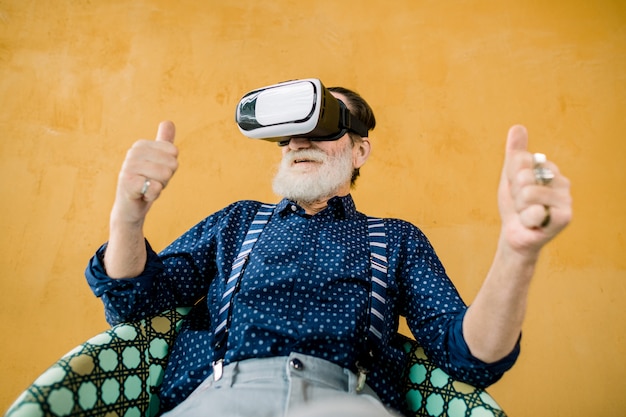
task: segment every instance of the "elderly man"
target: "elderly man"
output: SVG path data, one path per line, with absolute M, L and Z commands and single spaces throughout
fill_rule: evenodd
M 238 201 L 201 221 L 157 255 L 142 234 L 145 217 L 176 171 L 178 151 L 174 144 L 175 131 L 172 122 L 161 122 L 155 141 L 140 140 L 129 150 L 119 176 L 117 192 L 111 215 L 109 240 L 92 259 L 85 274 L 96 295 L 103 298 L 109 323 L 139 319 L 169 308 L 195 305 L 173 348 L 160 393 L 163 406 L 173 416 L 269 416 L 286 415 L 322 400 L 353 400 L 370 404 L 382 415 L 403 408 L 397 387 L 400 358 L 392 342 L 399 316 L 405 316 L 413 334 L 435 362 L 454 377 L 483 388 L 499 379 L 517 358 L 529 287 L 541 248 L 567 225 L 571 217 L 570 185 L 555 164 L 527 151 L 527 132 L 521 125 L 510 128 L 498 196 L 502 227 L 493 264 L 474 302 L 466 308 L 424 234 L 416 227 L 399 219 L 374 219 L 357 212 L 349 191 L 372 148 L 367 134 L 376 124 L 371 107 L 356 93 L 344 88 L 329 88 L 331 93 L 365 129 L 348 129 L 341 137 L 323 140 L 313 137 L 294 136 L 282 139 L 282 161 L 273 183 L 274 191 L 283 198 L 276 206 L 252 201 Z M 382 247 L 383 255 L 374 253 Z

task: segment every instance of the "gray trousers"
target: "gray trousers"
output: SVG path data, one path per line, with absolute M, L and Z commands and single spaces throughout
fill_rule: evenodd
M 375 393 L 366 385 L 362 392 L 356 393 L 357 376 L 349 370 L 322 359 L 295 353 L 287 357 L 252 359 L 232 363 L 224 367 L 222 379 L 215 381 L 212 375 L 204 381 L 188 398 L 164 416 L 169 417 L 206 417 L 210 416 L 233 417 L 327 417 L 333 416 L 386 417 L 393 415 L 386 410 Z

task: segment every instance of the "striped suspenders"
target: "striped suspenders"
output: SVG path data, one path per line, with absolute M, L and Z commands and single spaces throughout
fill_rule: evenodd
M 263 204 L 257 212 L 245 237 L 239 252 L 232 265 L 231 272 L 227 281 L 225 290 L 221 298 L 219 314 L 219 323 L 214 332 L 215 347 L 217 360 L 213 362 L 213 374 L 216 381 L 220 379 L 222 375 L 223 361 L 227 349 L 228 328 L 232 311 L 232 298 L 238 287 L 250 254 L 259 237 L 273 212 L 275 205 L 264 205 Z
M 368 332 L 365 342 L 367 350 L 357 361 L 356 366 L 358 371 L 356 391 L 359 392 L 364 388 L 367 374 L 371 368 L 377 347 L 381 345 L 384 336 L 386 304 L 388 259 L 387 261 L 386 248 L 387 244 L 384 223 L 383 219 L 368 217 L 368 234 L 370 249 L 370 258 L 371 280 L 369 302 L 369 323 Z
M 369 297 L 369 324 L 366 342 L 367 346 L 367 356 L 358 361 L 359 379 L 357 389 L 362 388 L 365 382 L 365 377 L 375 350 L 382 340 L 385 324 L 387 277 L 386 237 L 383 219 L 368 217 L 368 233 L 370 252 L 371 286 Z M 269 220 L 276 206 L 263 204 L 257 212 L 245 237 L 239 252 L 232 265 L 231 272 L 227 281 L 225 290 L 220 301 L 219 318 L 219 323 L 214 332 L 215 347 L 217 360 L 213 362 L 213 372 L 215 380 L 220 380 L 222 373 L 223 359 L 225 355 L 232 307 L 232 299 L 237 290 L 251 251 Z

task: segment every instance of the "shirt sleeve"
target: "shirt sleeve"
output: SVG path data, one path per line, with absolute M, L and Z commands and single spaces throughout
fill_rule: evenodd
M 126 279 L 113 279 L 107 275 L 103 260 L 106 249 L 106 244 L 101 247 L 89 262 L 85 273 L 87 281 L 95 295 L 102 299 L 105 309 L 105 316 L 108 322 L 113 325 L 123 322 L 139 320 L 166 310 L 178 307 L 193 305 L 196 301 L 207 294 L 207 290 L 216 273 L 216 235 L 220 227 L 219 222 L 221 213 L 209 217 L 196 225 L 181 236 L 157 255 L 146 240 L 147 259 L 144 271 L 137 277 Z
M 235 203 L 202 220 L 157 254 L 146 240 L 147 259 L 144 271 L 138 277 L 126 279 L 113 279 L 107 275 L 103 261 L 106 244 L 101 247 L 90 261 L 85 272 L 88 283 L 96 296 L 101 298 L 105 307 L 105 316 L 108 322 L 113 325 L 123 322 L 139 320 L 169 309 L 194 305 L 199 299 L 207 295 L 209 286 L 219 272 L 230 266 L 239 230 L 247 225 L 253 215 L 258 204 L 254 203 L 243 204 Z
M 400 245 L 402 253 L 398 274 L 400 291 L 400 314 L 406 317 L 408 325 L 419 344 L 424 347 L 426 353 L 431 360 L 455 379 L 483 388 L 499 380 L 506 371 L 512 367 L 518 357 L 520 348 L 519 341 L 511 353 L 504 358 L 494 363 L 486 363 L 473 356 L 463 336 L 463 321 L 467 308 L 457 290 L 447 275 L 443 266 L 426 236 L 417 227 L 410 225 L 404 225 L 403 241 Z
M 143 273 L 134 278 L 115 279 L 108 276 L 104 266 L 104 256 L 107 244 L 100 247 L 89 262 L 85 274 L 88 283 L 95 295 L 103 300 L 105 308 L 105 318 L 109 324 L 114 325 L 127 321 L 138 320 L 150 314 L 155 314 L 169 307 L 165 305 L 159 306 L 152 302 L 154 287 L 154 281 L 162 272 L 164 267 L 158 256 L 146 240 L 147 260 Z
M 462 325 L 467 309 L 454 318 L 452 328 L 448 331 L 449 343 L 449 365 L 441 367 L 450 374 L 454 375 L 456 379 L 470 383 L 475 386 L 481 388 L 486 388 L 499 380 L 503 375 L 507 371 L 514 365 L 520 353 L 520 345 L 521 335 L 512 351 L 505 357 L 495 362 L 487 363 L 473 356 L 463 336 Z

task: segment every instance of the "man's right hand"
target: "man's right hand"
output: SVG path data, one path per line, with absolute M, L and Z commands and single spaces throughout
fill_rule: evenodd
M 129 278 L 138 276 L 144 270 L 147 257 L 143 226 L 146 215 L 153 203 L 160 195 L 176 171 L 178 164 L 177 159 L 178 151 L 174 144 L 175 128 L 173 122 L 165 121 L 159 125 L 156 140 L 141 140 L 136 142 L 128 152 L 119 174 L 116 197 L 111 214 L 109 239 L 104 258 L 104 265 L 108 275 L 112 278 Z
M 175 132 L 175 125 L 169 121 L 160 122 L 155 140 L 140 140 L 133 144 L 127 154 L 119 174 L 116 198 L 112 213 L 112 220 L 122 223 L 131 224 L 142 224 L 144 219 L 152 204 L 160 195 L 162 191 L 167 185 L 178 167 L 177 157 L 179 152 L 174 144 Z

